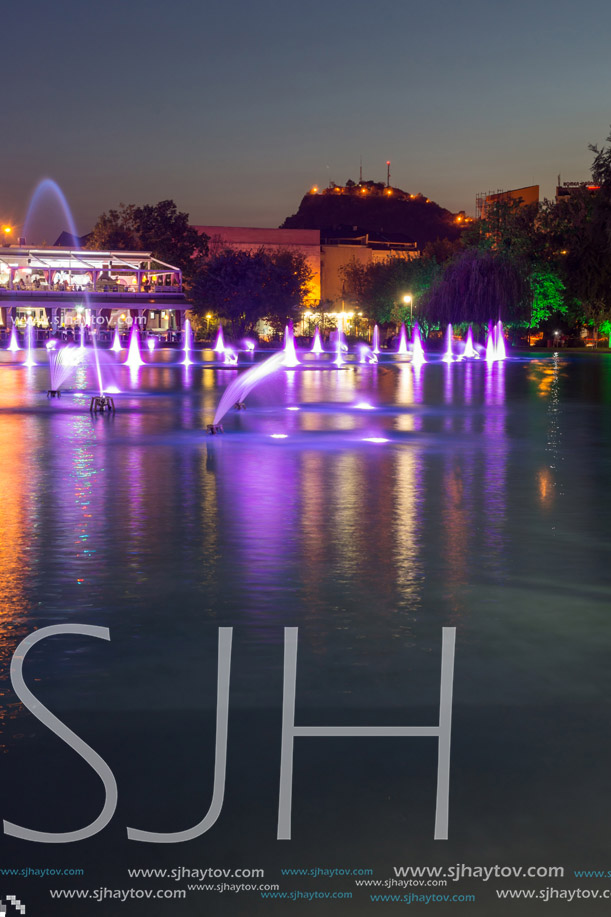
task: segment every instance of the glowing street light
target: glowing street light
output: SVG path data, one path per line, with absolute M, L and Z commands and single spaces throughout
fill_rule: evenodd
M 412 295 L 406 294 L 403 298 L 404 303 L 410 307 L 410 328 L 413 322 L 413 310 Z

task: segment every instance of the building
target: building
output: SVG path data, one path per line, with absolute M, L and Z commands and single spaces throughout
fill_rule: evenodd
M 585 190 L 593 193 L 600 190 L 600 186 L 589 182 L 576 182 L 572 181 L 568 182 L 560 183 L 560 176 L 558 176 L 558 183 L 556 190 L 555 199 L 556 203 L 567 200 Z
M 481 193 L 476 196 L 476 214 L 479 219 L 485 218 L 487 211 L 491 204 L 497 203 L 503 201 L 514 201 L 518 202 L 522 205 L 538 204 L 539 200 L 539 185 L 534 185 L 506 191 L 500 190 L 495 192 Z
M 0 324 L 7 328 L 13 323 L 25 322 L 29 316 L 38 324 L 55 329 L 83 323 L 103 331 L 136 320 L 143 329 L 163 332 L 181 328 L 187 304 L 182 290 L 182 272 L 177 268 L 154 259 L 150 252 L 121 252 L 77 250 L 58 247 L 36 248 L 12 246 L 0 249 Z
M 344 294 L 344 269 L 353 262 L 366 268 L 375 263 L 397 257 L 410 259 L 419 256 L 416 242 L 406 241 L 392 241 L 388 236 L 384 241 L 373 238 L 368 234 L 347 237 L 324 238 L 321 248 L 321 298 L 327 307 L 339 311 L 345 309 Z
M 213 255 L 226 249 L 244 252 L 253 252 L 262 248 L 270 252 L 281 251 L 288 251 L 304 256 L 312 272 L 312 278 L 308 295 L 308 305 L 318 304 L 321 297 L 321 275 L 320 230 L 260 228 L 248 227 L 207 226 L 197 226 L 193 227 L 201 234 L 206 234 L 209 238 L 209 252 Z

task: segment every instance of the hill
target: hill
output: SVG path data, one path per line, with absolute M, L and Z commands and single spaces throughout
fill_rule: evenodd
M 344 186 L 332 184 L 321 192 L 315 187 L 303 197 L 297 212 L 285 220 L 281 228 L 294 229 L 320 229 L 322 239 L 344 235 L 369 233 L 372 238 L 400 237 L 407 242 L 416 242 L 419 248 L 438 238 L 454 239 L 458 237 L 465 220 L 464 214 L 456 215 L 420 194 L 410 194 L 398 188 L 388 187 L 382 183 L 369 181 L 357 183 L 349 182 Z

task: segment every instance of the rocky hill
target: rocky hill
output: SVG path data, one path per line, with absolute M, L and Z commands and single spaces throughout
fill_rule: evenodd
M 332 185 L 321 191 L 314 188 L 304 196 L 296 213 L 285 220 L 281 228 L 300 229 L 321 229 L 321 238 L 368 233 L 372 239 L 390 237 L 396 240 L 400 237 L 407 242 L 416 242 L 421 249 L 429 242 L 439 238 L 456 239 L 466 221 L 464 214 L 454 214 L 420 194 L 411 194 L 398 188 L 388 187 L 382 183 L 369 181 L 357 183 L 349 182 L 344 186 Z

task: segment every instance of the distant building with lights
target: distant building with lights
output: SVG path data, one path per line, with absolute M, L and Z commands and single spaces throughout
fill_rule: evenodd
M 59 247 L 34 248 L 12 246 L 0 249 L 0 323 L 6 330 L 12 323 L 25 322 L 29 316 L 40 325 L 57 328 L 83 322 L 103 330 L 136 320 L 141 328 L 161 332 L 181 328 L 187 306 L 182 287 L 182 272 L 178 268 L 155 259 L 150 252 L 102 251 L 77 250 Z
M 561 183 L 559 175 L 556 189 L 555 200 L 557 204 L 561 201 L 567 200 L 585 191 L 593 193 L 600 190 L 600 186 L 596 185 L 591 182 L 586 182 L 582 181 L 578 182 L 572 181 Z
M 367 234 L 361 235 L 354 234 L 346 237 L 327 237 L 323 239 L 321 247 L 321 298 L 326 305 L 335 308 L 343 308 L 345 304 L 344 283 L 344 270 L 352 263 L 366 268 L 373 264 L 393 258 L 411 259 L 417 257 L 419 253 L 416 243 L 399 237 L 393 239 L 389 237 L 378 239 Z

